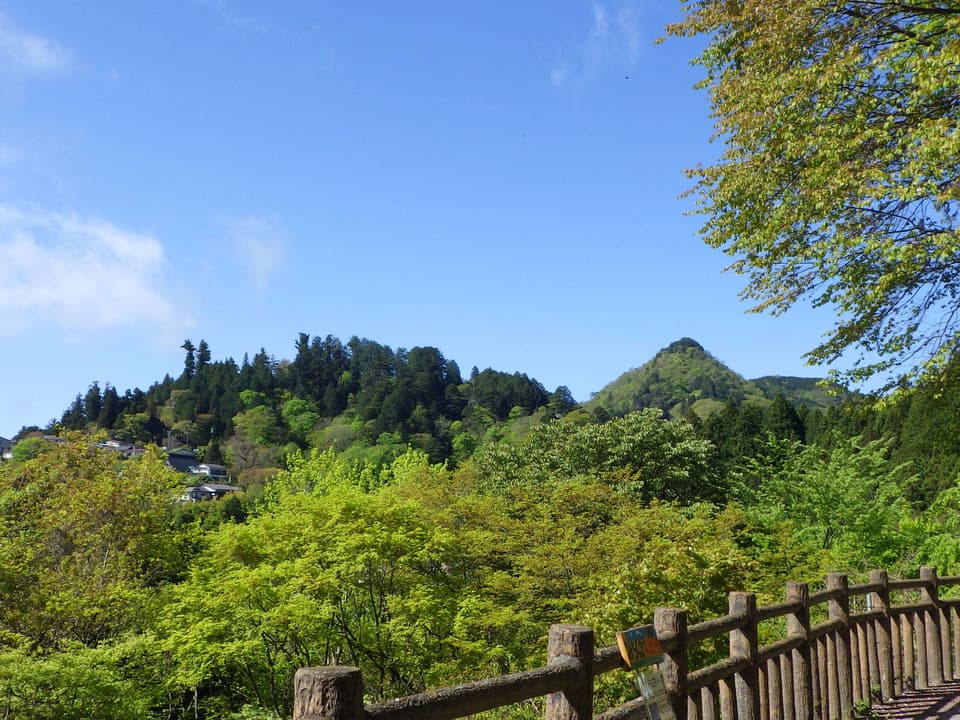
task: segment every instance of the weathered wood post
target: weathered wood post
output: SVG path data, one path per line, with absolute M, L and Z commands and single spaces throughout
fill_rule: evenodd
M 364 717 L 363 704 L 363 683 L 359 668 L 348 666 L 334 666 L 332 667 L 308 667 L 299 669 L 295 674 L 293 720 L 360 720 Z
M 787 601 L 800 603 L 800 610 L 787 616 L 787 633 L 791 636 L 802 636 L 803 644 L 792 652 L 793 689 L 794 699 L 794 714 L 796 720 L 813 720 L 813 676 L 811 652 L 811 644 L 809 639 L 810 625 L 809 600 L 809 589 L 806 583 L 787 582 L 785 596 Z
M 868 675 L 869 670 L 867 666 L 867 634 L 863 625 L 859 622 L 850 624 L 850 645 L 851 649 L 850 676 L 853 681 L 853 702 L 856 703 L 870 696 L 870 679 Z
M 890 626 L 891 652 L 893 687 L 893 693 L 892 697 L 898 697 L 903 694 L 904 686 L 904 665 L 905 665 L 902 634 L 901 630 L 902 626 L 902 618 L 895 616 L 891 616 Z M 888 612 L 890 606 L 888 601 Z
M 828 614 L 831 619 L 839 620 L 842 626 L 833 634 L 835 654 L 834 666 L 836 678 L 840 713 L 839 717 L 843 720 L 851 719 L 853 712 L 851 655 L 849 613 L 848 578 L 844 573 L 829 573 L 826 579 L 827 589 L 839 591 L 839 597 L 828 601 Z M 831 707 L 831 714 L 835 711 L 836 707 Z
M 816 640 L 816 658 L 817 674 L 814 689 L 814 711 L 816 720 L 828 720 L 831 716 L 831 701 L 830 697 L 831 691 L 831 685 L 828 673 L 828 641 L 826 637 L 821 637 Z
M 736 676 L 737 720 L 759 720 L 760 695 L 759 690 L 759 660 L 757 626 L 758 620 L 755 594 L 746 592 L 731 592 L 729 596 L 729 614 L 738 617 L 743 624 L 742 628 L 731 630 L 729 634 L 729 653 L 731 658 L 743 658 L 749 661 L 750 666 Z
M 923 651 L 922 633 L 918 634 L 917 629 L 918 615 L 913 612 L 907 612 L 901 615 L 901 635 L 904 653 L 904 677 L 905 689 L 921 689 L 926 687 L 926 669 L 925 655 Z
M 872 701 L 873 699 L 880 700 L 882 697 L 882 688 L 880 679 L 879 658 L 879 643 L 877 635 L 877 621 L 869 621 L 866 626 L 866 631 L 868 650 L 868 675 L 869 679 L 868 690 L 868 698 Z
M 960 613 L 956 605 L 950 605 L 950 614 L 952 618 L 952 635 L 953 657 L 953 679 L 956 680 L 960 679 Z
M 950 617 L 949 607 L 939 603 L 939 625 L 941 641 L 943 681 L 946 682 L 952 679 L 956 669 L 953 665 L 951 648 Z M 938 577 L 938 587 L 940 585 Z M 938 602 L 939 600 L 939 590 L 938 592 Z
M 796 720 L 795 707 L 795 695 L 793 661 L 793 653 L 792 652 L 785 654 L 779 658 L 779 669 L 781 678 L 782 704 L 783 720 Z
M 781 680 L 780 663 L 780 658 L 771 658 L 766 661 L 765 671 L 767 682 L 767 689 L 766 698 L 761 694 L 761 719 L 765 716 L 772 720 L 785 720 L 782 713 L 782 703 L 783 693 Z M 766 704 L 766 713 L 763 712 L 763 705 Z
M 926 653 L 927 684 L 935 686 L 943 684 L 943 670 L 940 634 L 940 615 L 938 603 L 938 589 L 936 568 L 931 567 L 920 567 L 920 578 L 923 583 L 921 587 L 921 600 L 930 606 L 924 612 L 924 630 Z
M 582 670 L 575 685 L 546 696 L 544 719 L 549 720 L 592 720 L 594 675 L 593 668 L 594 646 L 594 634 L 591 628 L 579 625 L 555 624 L 550 626 L 548 644 L 548 665 L 571 658 L 576 660 L 580 663 Z
M 875 634 L 877 646 L 879 679 L 882 699 L 888 699 L 894 697 L 894 665 L 891 632 L 891 621 L 889 611 L 889 578 L 886 570 L 879 569 L 870 571 L 869 579 L 871 584 L 879 584 L 881 589 L 870 594 L 871 605 L 883 614 L 875 623 Z
M 655 608 L 654 627 L 659 638 L 672 635 L 677 639 L 673 651 L 664 653 L 664 660 L 659 664 L 663 675 L 665 687 L 671 697 L 671 702 L 677 720 L 686 720 L 688 707 L 687 694 L 688 614 L 686 610 L 674 608 Z

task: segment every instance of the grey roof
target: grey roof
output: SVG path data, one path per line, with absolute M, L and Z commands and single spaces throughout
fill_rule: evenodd
M 184 491 L 199 490 L 214 493 L 220 493 L 235 492 L 240 490 L 240 487 L 223 484 L 209 483 L 201 485 L 188 487 Z

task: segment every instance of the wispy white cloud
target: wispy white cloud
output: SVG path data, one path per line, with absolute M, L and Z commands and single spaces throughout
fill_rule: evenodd
M 270 32 L 271 28 L 267 23 L 251 15 L 240 12 L 227 0 L 198 0 L 201 4 L 215 10 L 222 25 L 231 30 L 243 33 L 266 34 Z
M 282 267 L 286 259 L 286 235 L 282 230 L 264 219 L 256 217 L 227 219 L 224 224 L 227 228 L 235 251 L 241 263 L 245 268 L 250 279 L 257 289 L 262 292 L 266 290 L 271 276 Z
M 67 72 L 72 68 L 74 62 L 70 53 L 54 41 L 20 28 L 8 18 L 0 13 L 0 69 L 19 74 L 53 74 Z
M 591 9 L 590 24 L 580 42 L 560 57 L 551 69 L 549 74 L 551 83 L 560 89 L 572 83 L 581 83 L 591 79 L 604 69 L 616 65 L 631 69 L 638 62 L 641 50 L 641 20 L 639 10 L 633 2 L 627 2 L 613 9 L 602 3 L 595 3 Z
M 142 327 L 152 335 L 177 335 L 190 324 L 189 317 L 178 309 L 164 280 L 166 265 L 163 245 L 151 235 L 126 230 L 104 220 L 0 204 L 0 336 L 13 335 L 42 326 L 50 326 L 72 333 L 121 327 Z

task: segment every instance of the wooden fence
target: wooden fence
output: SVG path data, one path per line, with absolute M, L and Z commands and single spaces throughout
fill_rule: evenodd
M 869 583 L 850 585 L 845 574 L 828 574 L 825 589 L 811 593 L 805 583 L 787 582 L 785 602 L 758 607 L 754 593 L 731 592 L 728 615 L 688 626 L 686 610 L 658 607 L 653 620 L 665 653 L 661 667 L 677 720 L 836 720 L 849 718 L 872 703 L 899 696 L 907 690 L 939 685 L 949 679 L 960 679 L 960 599 L 940 599 L 940 587 L 960 585 L 960 577 L 938 577 L 935 568 L 924 567 L 917 579 L 891 580 L 884 569 L 870 572 Z M 625 668 L 616 645 L 595 651 L 592 629 L 576 625 L 555 625 L 550 628 L 547 666 L 364 706 L 362 679 L 359 669 L 345 666 L 300 669 L 295 677 L 294 720 L 448 720 L 546 695 L 545 720 L 622 720 L 648 717 L 643 703 L 638 699 L 594 716 L 593 677 Z M 687 660 L 691 646 L 722 634 L 729 635 L 729 657 L 690 672 Z M 779 618 L 783 629 L 778 640 L 759 647 L 760 624 Z M 891 603 L 891 594 L 907 602 Z M 812 625 L 811 615 L 822 620 Z

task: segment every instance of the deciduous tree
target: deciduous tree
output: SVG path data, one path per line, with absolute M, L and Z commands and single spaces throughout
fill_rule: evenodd
M 960 343 L 960 129 L 960 5 L 942 0 L 903 2 L 888 0 L 736 0 L 684 0 L 685 19 L 668 29 L 674 35 L 705 35 L 709 43 L 697 61 L 707 70 L 702 85 L 710 91 L 716 134 L 726 146 L 718 162 L 691 170 L 705 222 L 701 231 L 709 244 L 734 256 L 733 269 L 749 278 L 742 295 L 754 303 L 753 310 L 782 313 L 800 300 L 835 309 L 837 321 L 823 343 L 807 354 L 813 362 L 831 362 L 852 348 L 861 353 L 861 363 L 846 374 L 853 381 L 882 373 L 889 384 L 938 369 Z

